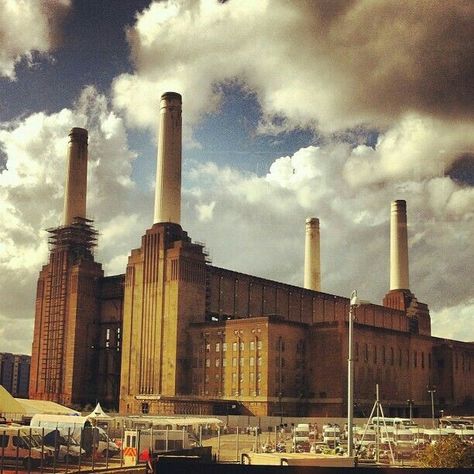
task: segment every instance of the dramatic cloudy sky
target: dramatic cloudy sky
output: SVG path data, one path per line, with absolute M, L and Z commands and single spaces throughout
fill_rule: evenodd
M 47 229 L 61 223 L 68 129 L 74 126 L 87 127 L 90 137 L 88 214 L 101 234 L 97 256 L 108 275 L 124 272 L 129 249 L 139 246 L 141 234 L 152 224 L 158 99 L 164 91 L 182 93 L 185 146 L 183 154 L 183 226 L 194 240 L 205 242 L 216 265 L 301 286 L 305 217 L 314 216 L 321 220 L 322 286 L 325 292 L 348 296 L 354 287 L 363 298 L 379 304 L 389 287 L 389 212 L 391 200 L 406 199 L 408 206 L 411 290 L 431 308 L 433 335 L 474 341 L 474 3 L 470 0 L 292 0 L 167 0 L 0 0 L 0 351 L 30 353 L 36 279 L 42 265 L 47 262 Z

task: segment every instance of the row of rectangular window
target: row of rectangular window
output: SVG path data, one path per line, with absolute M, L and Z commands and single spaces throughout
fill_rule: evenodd
M 216 342 L 214 345 L 215 352 L 227 352 L 227 342 Z M 239 348 L 238 342 L 232 342 L 232 348 L 233 352 L 238 352 Z M 259 339 L 256 346 L 258 351 L 263 349 L 263 343 Z M 255 341 L 251 341 L 247 344 L 249 345 L 249 350 L 255 350 Z M 205 352 L 211 352 L 211 344 L 206 342 L 205 347 Z M 240 342 L 240 351 L 245 351 L 245 342 Z M 200 352 L 204 351 L 203 350 L 204 346 L 200 346 Z
M 218 389 L 214 389 L 213 393 L 212 390 L 211 392 L 208 388 L 204 388 L 198 389 L 196 386 L 194 390 L 195 393 L 199 393 L 201 395 L 208 395 L 212 392 L 215 396 L 219 396 L 222 395 L 221 391 Z M 245 394 L 243 388 L 239 391 L 235 386 L 232 390 L 232 394 L 235 396 L 244 396 Z M 254 389 L 249 389 L 248 392 L 248 396 L 259 396 L 262 394 L 261 393 L 260 389 L 252 390 Z
M 364 346 L 364 361 L 368 363 L 369 357 L 369 350 L 367 342 Z M 389 356 L 390 365 L 395 365 L 395 357 L 394 350 L 391 346 L 390 351 L 390 358 Z M 385 348 L 383 345 L 382 349 L 382 353 L 381 357 L 383 366 L 387 363 L 387 360 Z M 418 352 L 414 350 L 413 357 L 413 364 L 415 368 L 418 367 Z M 378 355 L 377 348 L 375 345 L 373 348 L 373 362 L 376 364 L 378 360 Z M 398 348 L 398 365 L 402 368 L 402 349 Z M 359 345 L 357 342 L 355 345 L 355 360 L 358 361 L 359 359 Z M 407 348 L 406 353 L 406 366 L 409 367 L 410 365 L 410 352 Z M 421 368 L 425 368 L 425 356 L 424 352 L 421 352 Z M 431 368 L 432 361 L 431 360 L 431 354 L 428 354 L 428 368 Z
M 232 351 L 236 352 L 239 350 L 244 352 L 247 343 L 250 351 L 254 351 L 256 346 L 258 351 L 263 349 L 263 342 L 260 340 L 253 340 L 246 343 L 245 341 L 236 342 L 238 341 L 232 343 Z M 215 352 L 227 352 L 227 342 L 214 342 L 214 348 Z M 278 339 L 275 343 L 275 349 L 280 352 L 285 352 L 286 347 L 285 343 L 282 339 Z M 299 340 L 296 345 L 296 352 L 305 354 L 306 349 L 304 340 Z M 205 352 L 211 352 L 211 343 L 207 342 L 204 347 L 204 345 L 199 348 L 201 353 L 205 347 Z

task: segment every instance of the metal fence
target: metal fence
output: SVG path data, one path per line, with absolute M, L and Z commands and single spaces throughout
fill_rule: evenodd
M 0 474 L 7 471 L 11 473 L 36 472 L 44 473 L 92 471 L 102 468 L 121 467 L 129 461 L 124 456 L 124 448 L 129 447 L 129 434 L 132 430 L 137 432 L 136 463 L 148 461 L 146 457 L 140 458 L 144 452 L 151 458 L 161 452 L 183 449 L 190 445 L 189 440 L 191 436 L 187 428 L 168 427 L 164 430 L 150 427 L 135 430 L 133 424 L 100 428 L 94 427 L 76 429 L 72 428 L 54 429 L 39 428 L 14 424 L 0 424 Z M 295 422 L 270 425 L 270 421 L 254 418 L 240 419 L 233 425 L 233 419 L 226 418 L 229 424 L 214 425 L 200 424 L 192 434 L 196 446 L 211 446 L 215 461 L 240 463 L 242 453 L 249 452 L 263 453 L 276 452 L 307 452 L 344 455 L 347 447 L 347 433 L 343 424 L 337 425 L 332 419 L 332 427 L 338 426 L 339 432 L 337 442 L 324 436 L 324 428 L 331 425 L 327 419 L 318 423 L 308 423 L 308 440 L 298 440 Z M 442 434 L 442 430 L 417 428 L 405 431 L 413 434 L 413 440 L 403 441 L 401 435 L 404 431 L 396 432 L 392 441 L 399 444 L 395 448 L 396 459 L 400 464 L 416 458 L 419 450 L 423 448 L 423 442 L 431 442 Z M 375 449 L 382 450 L 382 458 L 387 452 L 387 441 L 366 439 L 364 443 L 355 435 L 359 457 L 369 459 L 374 457 Z M 462 438 L 474 443 L 473 432 L 467 432 Z
M 109 434 L 100 432 L 97 428 L 83 428 L 76 430 L 69 428 L 63 430 L 39 428 L 17 425 L 0 425 L 0 473 L 7 472 L 32 472 L 49 473 L 77 471 L 85 470 L 92 471 L 97 467 L 118 467 L 123 465 L 122 451 L 120 447 L 122 440 L 109 438 Z

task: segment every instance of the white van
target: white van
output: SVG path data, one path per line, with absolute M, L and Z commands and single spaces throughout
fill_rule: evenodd
M 85 451 L 87 455 L 91 454 L 93 445 L 97 451 L 104 456 L 112 457 L 120 452 L 120 448 L 112 441 L 108 437 L 103 429 L 93 426 L 91 422 L 87 417 L 62 415 L 49 415 L 42 414 L 33 416 L 30 422 L 30 426 L 36 428 L 44 428 L 46 433 L 57 429 L 63 437 L 71 436 L 78 442 Z
M 340 443 L 341 439 L 340 427 L 336 424 L 327 424 L 323 426 L 322 432 L 323 434 L 323 442 L 327 444 L 331 448 L 335 448 Z
M 36 442 L 34 435 L 30 433 L 29 428 L 4 425 L 0 425 L 0 466 L 8 464 L 22 465 L 27 471 L 42 466 L 46 466 L 52 462 L 52 450 L 42 448 Z
M 293 433 L 293 441 L 292 450 L 295 452 L 309 452 L 310 448 L 310 429 L 309 424 L 302 423 L 304 424 L 299 424 L 294 428 Z

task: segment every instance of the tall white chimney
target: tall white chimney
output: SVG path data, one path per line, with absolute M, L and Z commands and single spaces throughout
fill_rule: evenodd
M 317 291 L 321 291 L 321 280 L 320 257 L 320 236 L 319 219 L 315 218 L 306 218 L 305 235 L 305 249 L 304 272 L 304 288 Z
M 405 289 L 409 290 L 408 244 L 407 233 L 407 224 L 406 201 L 402 200 L 398 200 L 391 203 L 390 247 L 390 290 Z
M 157 167 L 155 197 L 154 223 L 163 222 L 169 222 L 180 224 L 181 202 L 181 169 L 182 111 L 182 98 L 180 94 L 173 92 L 166 92 L 161 96 L 160 109 L 160 121 L 158 141 Z
M 68 226 L 72 224 L 75 217 L 86 218 L 87 171 L 88 151 L 88 133 L 86 129 L 76 127 L 71 129 L 69 134 L 68 155 L 68 165 L 65 188 L 65 194 L 63 218 L 63 225 Z

